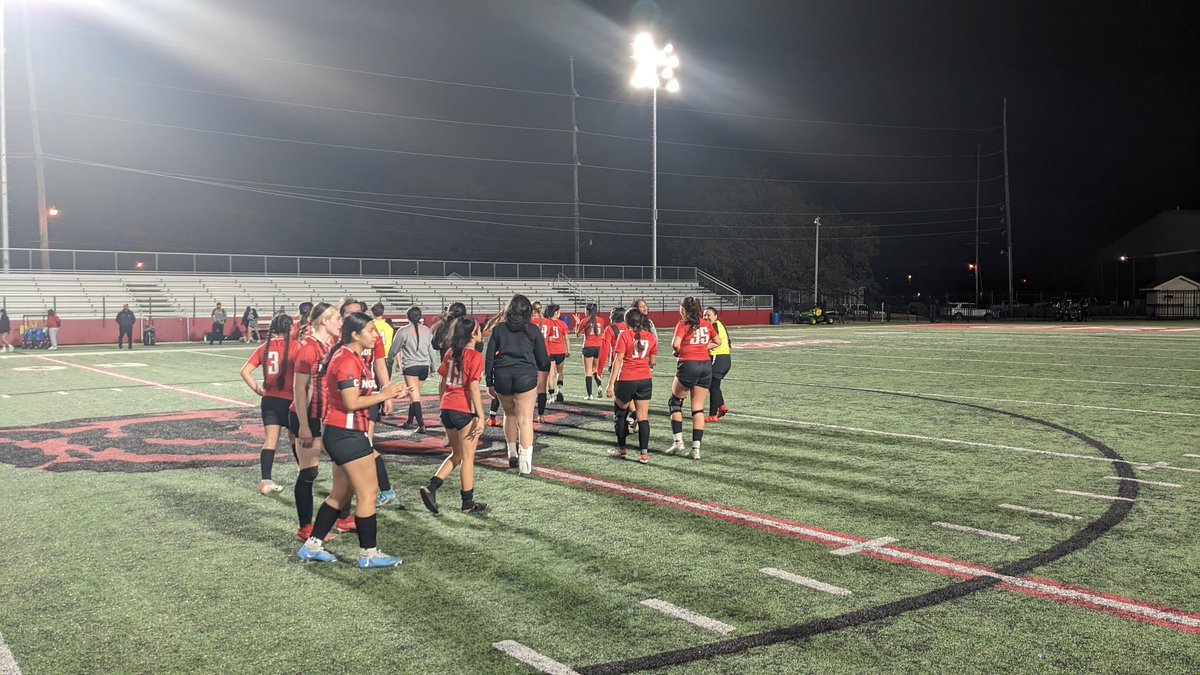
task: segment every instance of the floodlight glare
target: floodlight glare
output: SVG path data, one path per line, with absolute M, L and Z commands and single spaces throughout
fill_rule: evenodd
M 679 81 L 672 79 L 667 82 L 666 87 L 667 91 L 673 93 L 677 93 L 680 88 Z

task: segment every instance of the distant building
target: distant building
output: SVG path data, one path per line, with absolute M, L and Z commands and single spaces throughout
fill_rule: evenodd
M 1106 295 L 1115 290 L 1119 299 L 1126 300 L 1136 295 L 1139 301 L 1146 301 L 1146 292 L 1158 285 L 1181 276 L 1189 279 L 1200 279 L 1200 210 L 1176 210 L 1162 212 L 1127 233 L 1100 251 L 1098 263 L 1103 274 Z

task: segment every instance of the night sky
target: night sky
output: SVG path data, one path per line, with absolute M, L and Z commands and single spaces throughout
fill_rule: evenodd
M 310 0 L 58 0 L 33 4 L 30 26 L 50 203 L 63 210 L 50 227 L 53 247 L 571 262 L 572 254 L 569 56 L 576 60 L 584 263 L 648 264 L 650 92 L 630 89 L 629 41 L 643 27 L 674 43 L 682 60 L 679 95 L 659 94 L 660 263 L 670 264 L 682 236 L 737 236 L 740 220 L 696 213 L 715 192 L 784 186 L 802 191 L 815 211 L 846 214 L 879 226 L 875 281 L 887 292 L 909 273 L 930 293 L 960 292 L 969 281 L 965 267 L 974 254 L 976 148 L 981 153 L 981 264 L 986 289 L 1003 289 L 1001 99 L 1008 96 L 1015 270 L 1035 290 L 1084 292 L 1094 283 L 1096 249 L 1166 208 L 1200 208 L 1200 2 L 751 1 L 683 0 L 654 2 Z M 6 23 L 12 244 L 37 246 L 21 5 L 10 4 Z M 811 236 L 808 210 L 781 220 L 794 228 L 778 236 Z

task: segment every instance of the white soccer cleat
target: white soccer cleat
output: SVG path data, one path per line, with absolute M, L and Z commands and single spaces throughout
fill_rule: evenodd
M 278 493 L 282 491 L 283 487 L 279 485 L 272 480 L 261 480 L 259 486 L 259 494 L 266 495 L 273 493 Z
M 696 460 L 700 459 L 700 447 L 693 447 L 690 451 L 687 456 L 689 459 Z
M 532 448 L 528 449 L 521 449 L 518 453 L 518 470 L 521 475 L 532 475 Z
M 671 455 L 676 454 L 684 450 L 684 445 L 679 441 L 675 441 L 666 451 L 665 449 L 664 454 Z

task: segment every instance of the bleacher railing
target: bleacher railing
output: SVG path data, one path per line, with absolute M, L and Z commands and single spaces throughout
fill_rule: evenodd
M 649 281 L 654 277 L 651 267 L 626 265 L 585 265 L 482 261 L 422 260 L 410 259 L 266 255 L 53 249 L 49 253 L 50 269 L 41 268 L 41 249 L 11 248 L 11 270 L 21 272 L 97 272 L 226 275 L 401 277 L 449 277 L 453 275 L 482 278 L 554 279 L 561 274 L 580 280 Z M 696 267 L 659 266 L 657 278 L 667 281 L 699 281 Z

